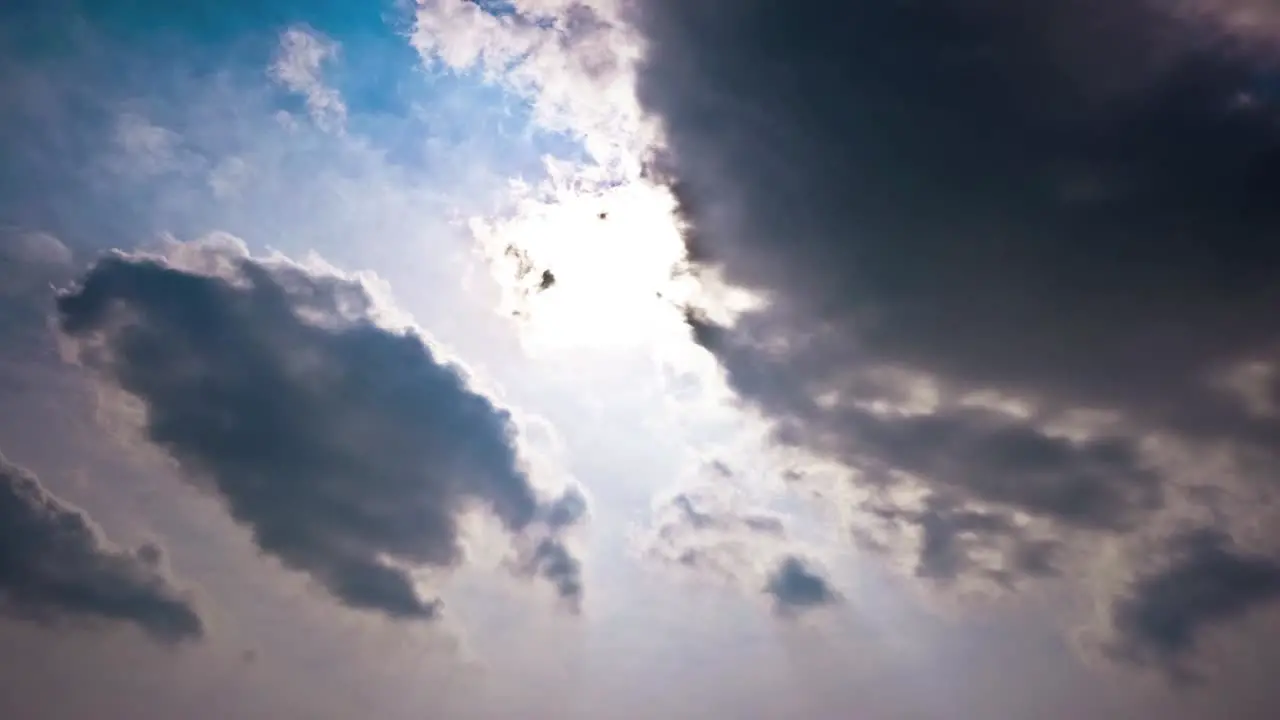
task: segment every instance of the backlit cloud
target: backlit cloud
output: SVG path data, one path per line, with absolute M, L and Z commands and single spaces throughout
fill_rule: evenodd
M 691 310 L 694 339 L 717 356 L 737 393 L 773 422 L 775 440 L 848 467 L 852 524 L 861 538 L 891 528 L 871 546 L 909 553 L 904 565 L 921 577 L 949 582 L 980 577 L 1003 586 L 1058 573 L 1064 547 L 1078 548 L 1167 535 L 1171 517 L 1190 516 L 1267 549 L 1277 538 L 1259 537 L 1257 511 L 1239 500 L 1241 487 L 1267 495 L 1264 479 L 1280 465 L 1270 368 L 1280 343 L 1274 308 L 1280 297 L 1279 213 L 1270 199 L 1280 188 L 1272 66 L 1219 41 L 1189 14 L 1138 2 L 851 3 L 804 13 L 772 2 L 658 2 L 637 6 L 636 18 L 649 51 L 639 73 L 641 103 L 662 122 L 666 143 L 656 162 L 680 199 L 691 257 L 768 301 L 730 321 L 712 321 Z M 1216 21 L 1238 27 L 1250 3 L 1198 3 Z M 1224 457 L 1208 476 L 1173 457 Z M 1204 486 L 1236 500 L 1228 513 L 1204 504 Z
M 645 148 L 653 126 L 642 114 L 635 95 L 635 69 L 643 47 L 622 14 L 624 4 L 615 0 L 517 0 L 507 3 L 448 0 L 419 0 L 412 42 L 429 62 L 438 62 L 457 72 L 476 71 L 533 102 L 536 119 L 544 128 L 581 137 L 588 153 L 597 161 L 624 171 L 635 171 L 636 153 Z
M 581 591 L 577 566 L 564 543 L 563 531 L 583 516 L 585 507 L 576 489 L 557 500 L 534 485 L 511 413 L 474 388 L 467 374 L 375 294 L 366 279 L 275 258 L 253 258 L 234 238 L 219 236 L 172 248 L 168 257 L 115 253 L 100 260 L 57 302 L 62 331 L 77 345 L 80 362 L 142 405 L 145 435 L 179 462 L 189 479 L 220 497 L 233 517 L 251 531 L 260 549 L 310 576 L 344 604 L 399 618 L 431 618 L 439 605 L 420 588 L 419 571 L 452 568 L 466 559 L 458 517 L 471 509 L 487 511 L 515 539 L 516 564 L 553 580 L 562 595 L 575 602 Z

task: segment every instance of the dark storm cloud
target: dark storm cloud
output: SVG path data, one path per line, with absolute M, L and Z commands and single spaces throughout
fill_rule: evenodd
M 1276 384 L 1256 384 L 1246 399 L 1220 382 L 1247 362 L 1272 363 L 1280 346 L 1280 244 L 1280 135 L 1267 66 L 1228 54 L 1140 2 L 834 2 L 804 13 L 780 3 L 659 0 L 642 6 L 636 19 L 652 45 L 640 79 L 643 102 L 665 123 L 669 143 L 657 165 L 673 182 L 686 214 L 694 259 L 722 270 L 726 279 L 764 292 L 772 302 L 723 328 L 695 320 L 695 337 L 720 357 L 736 389 L 779 421 L 781 439 L 838 457 L 883 479 L 911 475 L 941 491 L 1084 528 L 1124 529 L 1161 504 L 1161 478 L 1144 460 L 1139 443 L 1150 431 L 1271 452 L 1280 424 L 1267 408 Z M 1076 410 L 1106 411 L 1116 420 L 1107 428 L 1064 433 L 1056 423 Z M 914 383 L 928 383 L 934 401 L 924 412 L 895 412 Z M 1020 413 L 970 402 L 976 392 L 1018 400 Z
M 1130 593 L 1114 606 L 1112 621 L 1118 638 L 1111 649 L 1115 656 L 1135 663 L 1158 666 L 1178 679 L 1195 679 L 1195 670 L 1188 665 L 1189 656 L 1204 632 L 1280 599 L 1280 562 L 1236 548 L 1230 538 L 1219 531 L 1201 530 L 1178 537 L 1171 544 L 1169 560 L 1163 568 L 1140 576 L 1133 584 Z
M 1280 436 L 1280 314 L 1280 111 L 1275 64 L 1224 38 L 1232 23 L 1188 21 L 1227 17 L 1238 4 L 1182 3 L 974 0 L 825 3 L 803 9 L 765 0 L 657 0 L 638 5 L 634 19 L 650 46 L 640 77 L 641 102 L 665 125 L 667 142 L 652 166 L 677 192 L 693 261 L 765 296 L 766 304 L 718 326 L 691 309 L 694 338 L 718 356 L 736 391 L 776 421 L 777 439 L 857 468 L 862 490 L 898 499 L 892 488 L 912 488 L 916 499 L 862 508 L 918 541 L 908 562 L 922 576 L 947 582 L 977 572 L 1003 584 L 1056 573 L 1059 540 L 1159 531 L 1152 518 L 1188 496 L 1173 491 L 1187 482 L 1161 453 L 1173 446 L 1214 448 L 1274 470 Z M 1224 591 L 1198 605 L 1165 607 L 1139 600 L 1119 612 L 1140 637 L 1150 609 L 1170 617 L 1163 639 L 1144 638 L 1141 647 L 1180 651 L 1204 614 L 1226 619 L 1234 606 Z M 1252 598 L 1268 593 L 1267 572 L 1205 545 L 1191 555 L 1197 578 L 1211 576 L 1211 559 Z M 1004 557 L 994 565 L 974 562 L 994 549 Z M 1211 475 L 1193 481 L 1212 486 L 1224 478 Z
M 85 514 L 51 495 L 33 474 L 0 456 L 0 613 L 14 618 L 50 624 L 81 621 L 110 621 L 132 623 L 159 641 L 172 643 L 203 637 L 204 625 L 190 600 L 173 587 L 159 569 L 162 557 L 159 547 L 145 544 L 133 554 L 108 547 L 98 529 Z
M 776 609 L 780 612 L 791 613 L 831 604 L 837 601 L 839 596 L 830 586 L 823 576 L 803 560 L 794 556 L 784 557 L 769 575 L 765 587 L 765 592 L 774 599 Z
M 438 612 L 438 601 L 423 598 L 415 587 L 412 567 L 452 568 L 464 559 L 458 515 L 471 507 L 488 509 L 512 535 L 536 547 L 531 571 L 549 577 L 565 595 L 580 594 L 579 568 L 557 533 L 585 514 L 585 499 L 574 490 L 558 499 L 541 498 L 529 477 L 511 414 L 472 388 L 463 370 L 443 360 L 416 330 L 391 330 L 378 323 L 379 305 L 359 281 L 277 260 L 255 261 L 235 242 L 189 244 L 178 251 L 188 264 L 119 253 L 102 259 L 58 303 L 62 331 L 79 342 L 82 361 L 144 405 L 146 435 L 176 458 L 193 481 L 210 483 L 235 519 L 250 528 L 260 549 L 309 575 L 345 604 L 400 618 L 430 618 Z

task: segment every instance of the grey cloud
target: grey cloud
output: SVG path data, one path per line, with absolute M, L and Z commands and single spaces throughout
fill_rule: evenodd
M 962 492 L 982 501 L 1001 504 L 1030 514 L 1050 517 L 1076 526 L 1117 529 L 1123 527 L 1144 511 L 1159 507 L 1162 498 L 1158 475 L 1145 465 L 1133 439 L 1125 437 L 1095 437 L 1079 440 L 1052 435 L 1025 420 L 998 411 L 962 407 L 936 410 L 930 414 L 881 416 L 853 406 L 826 410 L 814 407 L 802 415 L 779 413 L 782 438 L 801 444 L 807 444 L 873 473 L 903 472 L 926 479 L 949 493 Z
M 159 547 L 151 543 L 132 553 L 111 548 L 104 541 L 99 530 L 85 514 L 50 494 L 33 474 L 0 456 L 0 613 L 15 618 L 49 624 L 108 621 L 133 624 L 158 641 L 172 643 L 200 639 L 205 633 L 204 623 L 190 599 L 176 589 L 158 569 L 162 559 Z
M 766 593 L 773 597 L 776 609 L 783 613 L 792 613 L 831 604 L 839 600 L 839 596 L 829 585 L 825 577 L 804 560 L 794 556 L 784 557 L 769 575 L 764 589 Z
M 760 352 L 753 340 L 693 319 L 699 340 L 716 351 L 738 389 L 772 415 L 778 441 L 804 447 L 857 468 L 862 483 L 873 488 L 891 488 L 907 481 L 923 483 L 928 495 L 922 507 L 897 506 L 883 497 L 866 507 L 869 523 L 918 537 L 908 560 L 916 576 L 949 584 L 988 581 L 1002 587 L 1013 587 L 1023 579 L 1053 575 L 1057 542 L 1028 534 L 1018 516 L 1059 524 L 1065 530 L 1116 533 L 1131 530 L 1166 503 L 1161 474 L 1141 453 L 1140 438 L 1121 434 L 1069 437 L 1040 426 L 1038 418 L 1020 416 L 995 408 L 942 403 L 926 412 L 876 412 L 870 405 L 890 398 L 894 407 L 909 402 L 903 393 L 869 378 L 860 378 L 844 404 L 822 404 L 803 387 L 785 386 L 795 372 L 803 381 L 805 372 Z M 870 543 L 863 545 L 895 553 L 904 543 Z M 751 332 L 749 322 L 738 331 Z
M 1280 562 L 1236 547 L 1231 538 L 1216 530 L 1199 530 L 1176 537 L 1170 544 L 1168 561 L 1160 569 L 1138 576 L 1128 594 L 1113 607 L 1112 623 L 1117 637 L 1109 649 L 1112 654 L 1129 662 L 1156 666 L 1166 671 L 1176 680 L 1194 680 L 1199 676 L 1190 663 L 1190 657 L 1202 635 L 1208 630 L 1280 600 Z
M 537 544 L 527 564 L 529 571 L 545 577 L 553 584 L 560 597 L 570 603 L 572 608 L 577 610 L 583 593 L 581 561 L 557 538 L 543 538 Z
M 411 571 L 416 567 L 450 568 L 464 561 L 458 515 L 471 508 L 485 508 L 520 542 L 548 542 L 563 558 L 546 549 L 534 569 L 576 598 L 582 587 L 560 533 L 585 515 L 585 498 L 575 490 L 560 498 L 543 498 L 530 478 L 511 413 L 473 388 L 462 368 L 448 362 L 413 328 L 391 329 L 379 323 L 387 311 L 358 279 L 305 268 L 282 259 L 254 260 L 238 243 L 225 240 L 186 244 L 173 253 L 174 260 L 118 253 L 102 258 L 57 302 L 62 331 L 79 345 L 81 362 L 144 405 L 146 435 L 178 461 L 189 478 L 220 496 L 233 517 L 251 530 L 260 549 L 310 576 L 344 604 L 399 618 L 431 618 L 440 604 L 419 594 Z
M 768 303 L 719 326 L 690 311 L 695 339 L 718 356 L 737 392 L 776 421 L 779 439 L 853 466 L 864 483 L 921 489 L 954 507 L 942 516 L 898 506 L 896 521 L 932 546 L 917 568 L 945 578 L 967 567 L 948 537 L 1008 546 L 1034 576 L 1052 567 L 1051 545 L 1011 543 L 1010 528 L 1029 518 L 1077 535 L 1132 533 L 1169 504 L 1169 476 L 1149 453 L 1150 439 L 1233 448 L 1275 459 L 1280 421 L 1215 381 L 1243 364 L 1273 361 L 1280 343 L 1280 250 L 1273 240 L 1280 228 L 1280 149 L 1275 136 L 1274 68 L 1244 52 L 1223 52 L 1211 33 L 1144 2 L 843 3 L 804 13 L 778 3 L 659 0 L 636 7 L 634 19 L 650 46 L 639 76 L 641 101 L 664 125 L 668 144 L 653 160 L 654 173 L 670 182 L 682 205 L 693 262 L 768 298 Z M 1257 96 L 1246 107 L 1234 100 L 1242 91 Z M 973 400 L 995 396 L 1018 406 Z M 1077 421 L 1085 412 L 1108 423 Z
M 581 522 L 589 515 L 589 504 L 586 496 L 578 487 L 570 487 L 558 497 L 542 506 L 540 513 L 541 521 L 550 527 L 555 529 L 568 528 Z
M 873 525 L 916 536 L 915 545 L 906 553 L 915 576 L 945 584 L 987 581 L 1006 587 L 1015 585 L 1022 579 L 1057 575 L 1056 557 L 1060 549 L 1058 541 L 1037 536 L 1026 527 L 1015 522 L 1008 512 L 976 508 L 935 493 L 927 497 L 920 508 L 908 508 L 890 503 L 868 503 L 866 509 L 875 521 Z M 856 534 L 866 547 L 884 551 L 890 550 L 864 530 L 857 530 Z

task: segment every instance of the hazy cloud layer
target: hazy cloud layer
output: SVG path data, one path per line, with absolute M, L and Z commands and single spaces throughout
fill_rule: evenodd
M 664 125 L 667 145 L 654 162 L 682 199 L 690 251 L 699 263 L 770 300 L 726 326 L 690 312 L 695 339 L 718 356 L 736 390 L 776 422 L 778 440 L 841 461 L 855 471 L 862 515 L 914 537 L 915 573 L 940 580 L 975 573 L 1003 584 L 1055 573 L 1058 542 L 1160 532 L 1162 513 L 1186 511 L 1188 483 L 1213 486 L 1227 496 L 1251 478 L 1274 474 L 1280 427 L 1274 371 L 1279 356 L 1280 233 L 1280 141 L 1273 66 L 1223 39 L 1227 14 L 1248 4 L 1186 3 L 1169 11 L 1141 2 L 844 3 L 805 13 L 777 3 L 660 0 L 636 6 L 635 19 L 650 49 L 639 73 L 641 101 Z M 1193 478 L 1169 458 L 1173 448 L 1228 457 L 1212 474 Z M 1245 519 L 1217 512 L 1213 520 L 1231 534 Z
M 62 331 L 77 343 L 80 361 L 142 404 L 146 436 L 170 453 L 191 479 L 221 496 L 234 519 L 251 529 L 260 549 L 307 573 L 343 603 L 400 618 L 428 618 L 438 614 L 438 602 L 421 594 L 414 570 L 453 567 L 465 560 L 458 516 L 471 508 L 488 510 L 515 539 L 517 566 L 551 579 L 565 598 L 576 602 L 581 590 L 578 567 L 560 535 L 586 512 L 584 501 L 576 489 L 559 498 L 543 497 L 532 481 L 511 414 L 475 389 L 462 368 L 443 359 L 419 331 L 401 321 L 363 279 L 276 258 L 252 258 L 234 238 L 218 237 L 173 247 L 167 258 L 116 253 L 101 259 L 57 302 Z
M 108 546 L 89 516 L 50 494 L 33 474 L 0 456 L 0 614 L 28 621 L 51 624 L 112 621 L 133 624 L 160 642 L 169 643 L 200 639 L 205 633 L 204 623 L 190 599 L 172 585 L 161 571 L 162 554 L 158 546 L 147 544 L 130 553 Z

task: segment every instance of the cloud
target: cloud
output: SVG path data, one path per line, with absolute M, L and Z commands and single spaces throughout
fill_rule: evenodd
M 281 33 L 278 52 L 269 70 L 271 78 L 285 88 L 304 97 L 310 116 L 319 126 L 328 130 L 339 130 L 345 125 L 347 113 L 346 105 L 338 91 L 325 83 L 323 75 L 324 66 L 338 57 L 340 46 L 334 41 L 315 31 L 303 26 L 294 26 Z
M 933 494 L 927 496 L 914 507 L 904 502 L 868 503 L 864 508 L 875 519 L 855 529 L 855 536 L 863 546 L 907 559 L 908 570 L 918 577 L 943 585 L 980 592 L 991 589 L 991 583 L 1000 588 L 1013 586 L 1022 580 L 1057 575 L 1058 568 L 1055 562 L 1063 544 L 1060 538 L 1046 537 L 1027 523 L 1020 523 L 1006 512 L 981 508 Z
M 0 227 L 0 338 L 0 392 L 10 405 L 24 397 L 47 396 L 50 388 L 62 382 L 54 339 L 49 327 L 49 312 L 56 284 L 64 283 L 74 276 L 73 254 L 59 239 L 48 233 L 19 227 Z
M 573 610 L 578 611 L 583 593 L 581 561 L 572 553 L 559 538 L 542 538 L 536 545 L 525 564 L 528 573 L 540 575 L 552 583 L 561 599 L 567 602 Z
M 1219 35 L 1235 43 L 1242 43 L 1262 48 L 1273 42 L 1275 35 L 1280 29 L 1280 13 L 1275 4 L 1265 0 L 1175 0 L 1167 5 L 1167 10 L 1195 25 L 1203 32 Z
M 774 598 L 776 610 L 780 613 L 789 614 L 831 604 L 839 600 L 839 595 L 829 585 L 826 579 L 808 563 L 802 559 L 794 556 L 786 556 L 770 574 L 765 585 L 765 592 Z
M 15 227 L 0 227 L 0 295 L 11 297 L 26 295 L 47 288 L 50 282 L 67 273 L 73 258 L 71 252 L 59 239 L 48 233 Z
M 533 102 L 535 118 L 544 128 L 581 137 L 589 154 L 605 165 L 634 162 L 633 154 L 645 146 L 653 130 L 635 99 L 635 66 L 641 54 L 640 42 L 622 15 L 623 4 L 614 0 L 516 0 L 507 4 L 451 0 L 419 0 L 412 42 L 425 59 L 459 72 L 475 71 Z
M 752 502 L 737 490 L 735 471 L 721 462 L 714 462 L 705 468 L 709 477 L 661 498 L 655 503 L 649 523 L 638 533 L 637 546 L 647 559 L 705 578 L 717 579 L 742 588 L 761 592 L 772 600 L 775 611 L 781 615 L 791 615 L 836 602 L 840 597 L 816 565 L 799 554 L 800 544 L 789 537 L 785 517 Z
M 158 546 L 146 544 L 132 554 L 108 546 L 88 515 L 50 494 L 33 474 L 0 456 L 0 613 L 15 618 L 49 624 L 77 621 L 109 621 L 133 624 L 161 643 L 174 643 L 200 639 L 205 633 L 204 623 L 189 598 L 171 585 L 160 569 L 162 555 Z
M 635 20 L 649 50 L 638 72 L 641 103 L 662 123 L 665 142 L 652 163 L 680 198 L 689 253 L 700 266 L 768 301 L 730 321 L 714 322 L 691 310 L 694 339 L 717 356 L 737 394 L 772 420 L 777 440 L 850 467 L 861 523 L 890 519 L 899 534 L 916 538 L 909 564 L 918 575 L 948 581 L 970 572 L 1003 583 L 1050 574 L 1061 542 L 1111 542 L 1164 531 L 1166 514 L 1186 512 L 1188 483 L 1233 489 L 1275 473 L 1280 420 L 1270 411 L 1278 386 L 1268 380 L 1280 346 L 1274 310 L 1280 298 L 1280 211 L 1271 200 L 1279 189 L 1273 72 L 1251 52 L 1223 51 L 1218 32 L 1143 2 L 953 3 L 844 3 L 805 13 L 776 3 L 656 0 L 636 7 Z M 1228 458 L 1214 474 L 1197 477 L 1168 459 L 1176 448 L 1181 457 L 1219 453 Z M 1250 523 L 1247 516 L 1224 514 L 1216 520 L 1228 528 Z
M 147 437 L 176 459 L 190 479 L 221 497 L 232 517 L 250 529 L 261 550 L 310 576 L 342 603 L 397 618 L 433 618 L 440 603 L 419 593 L 416 571 L 452 568 L 465 560 L 459 515 L 473 509 L 487 510 L 522 547 L 534 548 L 524 562 L 575 601 L 582 588 L 562 534 L 585 514 L 585 499 L 575 489 L 560 498 L 547 497 L 534 485 L 512 414 L 478 391 L 460 366 L 445 360 L 420 331 L 404 322 L 365 279 L 315 265 L 306 267 L 281 257 L 253 258 L 236 238 L 215 236 L 202 241 L 171 246 L 167 257 L 115 253 L 102 258 L 57 302 L 61 329 L 76 344 L 81 362 L 142 405 Z
M 642 112 L 636 97 L 635 70 L 643 47 L 627 17 L 627 3 L 614 0 L 516 0 L 512 2 L 424 0 L 418 3 L 412 42 L 430 68 L 482 81 L 503 91 L 500 97 L 526 119 L 518 134 L 542 159 L 542 172 L 512 181 L 502 206 L 486 217 L 472 217 L 467 224 L 503 293 L 499 312 L 521 325 L 521 339 L 531 354 L 573 346 L 592 350 L 685 343 L 672 298 L 686 288 L 673 280 L 685 253 L 671 218 L 674 203 L 668 190 L 644 180 L 643 158 L 657 136 L 654 120 Z
M 37 231 L 23 231 L 18 229 L 6 228 L 0 231 L 4 233 L 4 241 L 0 246 L 0 256 L 9 261 L 26 263 L 38 267 L 56 267 L 68 264 L 72 259 L 72 253 L 59 239 L 48 233 Z
M 1142 665 L 1154 665 L 1166 671 L 1176 680 L 1192 680 L 1198 677 L 1188 663 L 1200 637 L 1208 630 L 1280 600 L 1280 562 L 1236 547 L 1230 537 L 1216 530 L 1198 530 L 1181 535 L 1170 541 L 1168 560 L 1156 571 L 1143 574 L 1134 581 L 1128 594 L 1117 602 L 1112 611 L 1112 623 L 1116 637 L 1109 649 L 1113 656 Z

